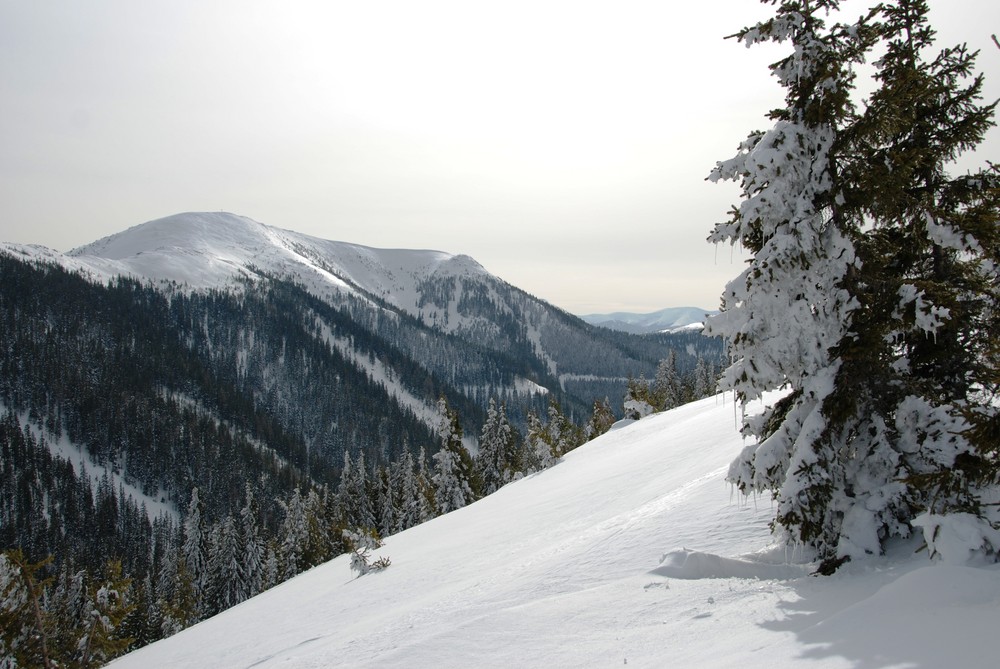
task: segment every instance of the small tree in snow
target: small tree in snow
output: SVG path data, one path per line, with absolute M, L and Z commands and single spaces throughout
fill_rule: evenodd
M 609 431 L 612 426 L 615 422 L 615 417 L 611 409 L 609 400 L 606 396 L 603 400 L 595 400 L 591 417 L 584 429 L 584 437 L 588 440 L 593 439 Z
M 357 530 L 344 530 L 343 535 L 351 553 L 350 562 L 351 569 L 357 573 L 359 577 L 375 571 L 380 571 L 389 567 L 391 563 L 389 557 L 383 556 L 371 563 L 371 552 L 383 545 L 375 530 L 355 529 Z
M 639 420 L 657 411 L 649 384 L 643 376 L 638 379 L 629 377 L 626 392 L 623 402 L 623 414 L 625 419 Z

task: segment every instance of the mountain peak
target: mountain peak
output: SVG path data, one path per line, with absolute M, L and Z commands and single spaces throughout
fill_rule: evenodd
M 66 254 L 72 256 L 95 256 L 111 260 L 124 260 L 142 254 L 167 250 L 210 251 L 222 252 L 259 246 L 266 240 L 268 227 L 249 218 L 226 212 L 187 212 L 146 222 L 72 250 Z
M 101 278 L 124 274 L 152 281 L 167 281 L 197 289 L 225 288 L 237 280 L 265 274 L 285 277 L 304 285 L 317 295 L 327 295 L 331 290 L 361 293 L 377 296 L 401 308 L 412 310 L 416 284 L 431 276 L 490 276 L 480 264 L 470 257 L 429 250 L 381 249 L 323 239 L 267 225 L 247 217 L 227 212 L 187 212 L 149 221 L 75 249 L 65 254 L 77 264 L 82 264 Z

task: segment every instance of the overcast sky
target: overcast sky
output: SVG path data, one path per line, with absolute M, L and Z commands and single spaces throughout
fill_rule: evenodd
M 717 160 L 728 159 L 749 130 L 768 127 L 765 114 L 782 95 L 765 66 L 783 53 L 772 47 L 748 50 L 723 37 L 773 11 L 753 0 L 672 3 L 665 0 L 484 1 L 178 0 L 139 3 L 134 0 L 0 0 L 0 241 L 38 243 L 64 251 L 151 219 L 185 211 L 224 210 L 315 236 L 379 247 L 428 248 L 471 255 L 503 279 L 572 312 L 651 311 L 670 306 L 716 307 L 724 283 L 743 269 L 739 254 L 703 241 L 739 195 L 735 185 L 713 185 L 703 180 Z M 988 76 L 987 99 L 1000 98 L 1000 51 L 989 39 L 1000 27 L 1000 2 L 992 0 L 932 0 L 932 19 L 943 44 L 962 41 L 982 51 L 978 65 Z M 981 157 L 1000 159 L 1000 136 L 994 131 Z

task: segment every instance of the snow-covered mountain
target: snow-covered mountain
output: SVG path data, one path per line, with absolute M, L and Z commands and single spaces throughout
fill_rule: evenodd
M 198 289 L 231 287 L 240 279 L 280 276 L 302 284 L 319 297 L 327 296 L 336 291 L 376 297 L 419 318 L 434 320 L 434 310 L 422 305 L 420 287 L 430 279 L 485 278 L 491 275 L 471 257 L 428 250 L 378 249 L 348 243 L 325 240 L 263 224 L 246 217 L 222 212 L 196 212 L 175 215 L 147 222 L 67 252 L 68 256 L 98 275 L 126 274 L 155 281 L 165 281 Z
M 76 449 L 90 453 L 89 468 L 98 471 L 110 462 L 111 474 L 181 511 L 194 485 L 212 491 L 204 499 L 223 515 L 241 495 L 243 475 L 257 476 L 261 446 L 276 457 L 275 485 L 289 487 L 299 475 L 318 485 L 335 485 L 345 453 L 365 453 L 371 462 L 391 461 L 405 449 L 434 451 L 440 397 L 458 413 L 469 448 L 474 450 L 490 398 L 506 402 L 512 422 L 523 430 L 529 410 L 546 415 L 551 399 L 578 425 L 588 420 L 595 402 L 608 397 L 618 411 L 628 377 L 653 376 L 658 362 L 674 349 L 681 367 L 694 368 L 697 356 L 718 359 L 720 342 L 696 334 L 636 336 L 596 328 L 494 277 L 471 258 L 437 251 L 377 249 L 318 239 L 226 213 L 187 213 L 148 222 L 63 254 L 37 246 L 0 244 L 0 307 L 15 316 L 0 322 L 0 366 L 20 372 L 0 378 L 0 403 L 21 416 L 47 415 L 50 445 L 68 433 Z M 222 480 L 211 468 L 212 425 L 240 444 Z M 207 430 L 196 439 L 145 439 L 152 430 L 192 434 L 183 424 L 185 411 L 202 417 Z M 122 393 L 137 412 L 126 419 L 117 408 Z M 183 470 L 170 464 L 178 459 L 187 462 Z
M 772 548 L 767 523 L 774 511 L 765 499 L 744 506 L 723 481 L 729 462 L 741 449 L 732 399 L 717 396 L 617 428 L 567 455 L 557 466 L 509 485 L 477 503 L 389 538 L 376 554 L 391 559 L 390 568 L 355 579 L 346 554 L 193 627 L 111 663 L 115 669 L 158 667 L 565 667 L 794 667 L 995 667 L 993 633 L 1000 621 L 1000 566 L 977 567 L 934 564 L 911 542 L 894 546 L 889 555 L 847 564 L 831 577 L 810 577 L 812 565 L 796 563 L 799 556 Z
M 590 329 L 583 321 L 502 281 L 468 256 L 429 250 L 377 249 L 349 243 L 325 240 L 259 223 L 249 218 L 223 212 L 183 213 L 150 221 L 62 254 L 36 246 L 0 244 L 0 249 L 18 257 L 54 262 L 102 281 L 121 274 L 184 290 L 220 289 L 234 292 L 274 278 L 293 283 L 329 305 L 350 311 L 353 318 L 372 323 L 387 317 L 410 316 L 435 332 L 456 336 L 473 346 L 510 357 L 520 376 L 506 384 L 510 390 L 525 393 L 567 392 L 582 399 L 579 408 L 589 407 L 590 398 L 620 396 L 628 375 L 650 374 L 667 348 L 663 342 L 616 341 L 603 330 Z M 685 352 L 680 365 L 693 368 L 696 355 L 718 356 L 719 342 L 698 339 L 673 346 Z M 370 374 L 391 383 L 394 373 L 355 356 Z M 543 374 L 529 374 L 520 360 L 526 359 Z M 330 340 L 346 354 L 353 355 L 342 340 Z M 402 401 L 416 402 L 405 393 L 397 392 Z M 467 381 L 461 382 L 471 393 L 476 389 Z M 455 376 L 445 367 L 434 372 Z M 491 392 L 480 385 L 479 393 Z
M 697 329 L 701 327 L 706 316 L 717 312 L 694 307 L 672 307 L 645 314 L 622 312 L 603 314 L 591 314 L 580 316 L 583 320 L 593 325 L 620 331 L 638 334 L 657 332 L 675 332 L 687 329 Z

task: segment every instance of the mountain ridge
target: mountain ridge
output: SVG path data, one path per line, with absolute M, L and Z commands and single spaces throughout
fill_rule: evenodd
M 429 444 L 425 434 L 438 428 L 437 402 L 443 395 L 459 415 L 473 450 L 490 398 L 507 403 L 513 423 L 523 429 L 530 410 L 544 415 L 553 401 L 576 423 L 584 423 L 598 400 L 622 398 L 628 378 L 653 377 L 658 363 L 674 349 L 681 371 L 693 370 L 700 355 L 716 361 L 721 348 L 717 342 L 696 334 L 632 336 L 599 329 L 493 276 L 471 257 L 430 250 L 379 249 L 309 237 L 232 214 L 213 212 L 179 214 L 149 221 L 62 254 L 44 247 L 0 243 L 0 261 L 11 285 L 1 297 L 23 323 L 37 324 L 37 335 L 11 323 L 5 336 L 24 341 L 24 355 L 34 347 L 66 352 L 74 367 L 127 358 L 160 386 L 138 385 L 136 392 L 151 394 L 142 404 L 153 408 L 159 392 L 190 395 L 205 405 L 209 418 L 241 426 L 247 440 L 260 439 L 256 425 L 269 425 L 267 433 L 280 436 L 284 456 L 306 472 L 320 472 L 318 483 L 330 483 L 346 451 L 356 448 L 375 460 Z M 176 358 L 176 363 L 146 367 L 135 351 L 137 337 Z M 60 378 L 46 359 L 37 359 L 30 381 L 40 395 Z M 81 390 L 64 395 L 50 394 L 51 411 L 77 417 Z M 34 400 L 11 388 L 10 408 L 28 412 Z M 372 419 L 373 412 L 397 428 L 408 424 L 408 434 L 385 434 Z M 119 456 L 106 444 L 79 444 L 111 462 Z M 170 481 L 174 501 L 186 501 L 181 481 Z M 94 431 L 82 423 L 74 428 L 81 440 Z M 56 345 L 38 340 L 47 330 L 60 339 Z M 99 402 L 105 390 L 93 387 L 88 401 Z M 348 386 L 366 400 L 341 395 Z M 46 270 L 46 265 L 63 268 L 69 277 Z M 20 358 L 6 362 L 15 369 L 28 363 Z M 73 276 L 85 277 L 90 286 L 75 284 Z M 72 339 L 83 334 L 97 346 Z M 100 318 L 81 317 L 89 308 Z M 415 430 L 414 417 L 425 426 Z M 142 483 L 155 488 L 159 480 Z
M 587 314 L 579 316 L 584 321 L 592 325 L 635 334 L 643 334 L 655 332 L 668 332 L 696 326 L 703 323 L 706 316 L 717 312 L 696 307 L 670 307 L 648 313 L 619 312 Z

